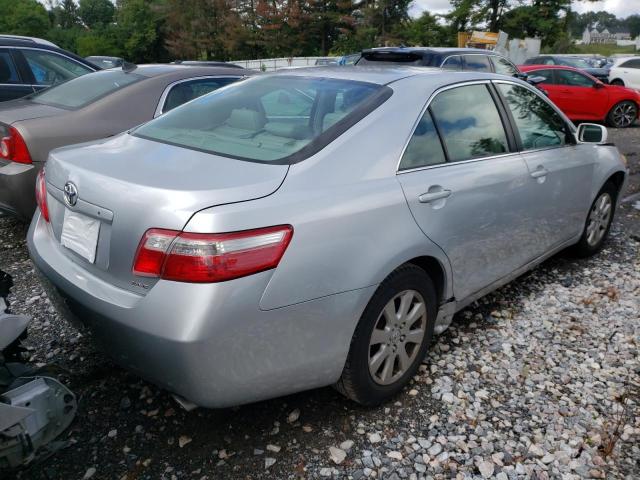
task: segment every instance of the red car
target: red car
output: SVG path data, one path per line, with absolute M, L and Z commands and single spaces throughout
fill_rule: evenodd
M 575 68 L 563 66 L 549 65 L 523 65 L 518 68 L 532 77 L 537 76 L 545 77 L 547 81 L 537 84 L 547 92 L 550 99 L 573 121 L 602 121 L 613 127 L 624 128 L 631 126 L 637 120 L 640 110 L 640 93 L 634 90 L 619 86 L 607 85 L 586 73 Z

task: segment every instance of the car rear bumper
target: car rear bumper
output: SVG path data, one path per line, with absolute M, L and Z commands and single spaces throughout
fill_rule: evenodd
M 4 165 L 0 164 L 0 210 L 4 211 L 28 220 L 32 217 L 36 207 L 35 196 L 35 181 L 39 168 L 35 165 L 10 162 Z
M 223 407 L 251 402 L 333 384 L 341 374 L 356 324 L 376 286 L 333 295 L 273 310 L 259 310 L 260 299 L 273 273 L 265 272 L 231 281 L 214 284 L 194 284 L 160 281 L 143 297 L 102 282 L 64 255 L 38 211 L 32 221 L 28 235 L 28 246 L 33 261 L 48 279 L 45 283 L 53 301 L 61 307 L 63 315 L 77 318 L 89 327 L 110 356 L 122 366 L 200 406 Z

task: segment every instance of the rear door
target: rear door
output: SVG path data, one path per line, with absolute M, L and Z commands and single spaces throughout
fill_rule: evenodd
M 445 89 L 435 95 L 417 125 L 401 159 L 397 176 L 414 217 L 425 234 L 445 251 L 452 265 L 454 290 L 457 298 L 462 299 L 478 291 L 527 263 L 533 255 L 529 235 L 529 206 L 526 201 L 526 191 L 529 177 L 526 165 L 510 140 L 509 125 L 504 125 L 489 82 L 480 82 Z
M 632 59 L 623 63 L 620 68 L 623 74 L 623 78 L 626 86 L 637 89 L 640 89 L 640 59 Z
M 0 102 L 6 101 L 23 97 L 33 92 L 31 85 L 23 79 L 20 73 L 19 67 L 12 52 L 13 49 L 4 48 L 0 48 Z
M 565 121 L 542 96 L 531 89 L 518 84 L 500 81 L 495 84 L 512 119 L 519 148 L 527 165 L 529 175 L 524 186 L 530 206 L 527 213 L 531 223 L 527 232 L 528 237 L 527 241 L 535 245 L 537 253 L 541 255 L 577 235 L 581 231 L 588 208 L 590 189 L 585 187 L 592 184 L 592 177 L 594 168 L 593 155 L 585 154 L 586 145 L 576 145 L 570 128 Z

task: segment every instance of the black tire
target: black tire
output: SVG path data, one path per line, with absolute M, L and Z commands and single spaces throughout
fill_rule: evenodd
M 609 83 L 612 85 L 619 86 L 624 86 L 624 84 L 623 80 L 619 79 L 615 79 Z
M 376 406 L 388 400 L 401 391 L 416 373 L 425 355 L 433 335 L 437 310 L 437 297 L 433 282 L 424 270 L 412 264 L 405 264 L 394 271 L 380 284 L 364 311 L 356 328 L 342 375 L 335 388 L 347 397 L 365 406 Z M 403 375 L 389 385 L 382 385 L 374 380 L 369 370 L 369 360 L 371 349 L 370 342 L 373 331 L 383 314 L 383 310 L 391 300 L 407 291 L 415 291 L 423 297 L 426 314 L 426 322 L 423 339 L 419 345 L 416 343 L 417 354 Z
M 614 105 L 609 112 L 606 119 L 609 126 L 616 128 L 627 128 L 633 125 L 638 117 L 638 105 L 632 101 L 621 101 Z
M 614 183 L 609 182 L 604 185 L 592 203 L 586 218 L 582 235 L 579 241 L 573 248 L 573 252 L 579 257 L 589 257 L 599 252 L 602 248 L 607 238 L 615 213 L 615 208 L 618 194 L 618 190 Z M 611 211 L 608 220 L 604 226 L 603 234 L 596 243 L 589 241 L 589 228 L 592 220 L 591 216 L 604 194 L 608 196 L 611 202 Z

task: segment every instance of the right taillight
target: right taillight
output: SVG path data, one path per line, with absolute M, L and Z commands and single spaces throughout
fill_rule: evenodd
M 6 136 L 0 138 L 0 158 L 3 159 L 15 162 L 27 164 L 31 164 L 32 160 L 26 144 L 22 136 L 15 127 L 9 126 L 6 130 L 7 130 Z
M 39 208 L 45 221 L 48 222 L 50 221 L 48 208 L 45 172 L 44 168 L 40 170 L 37 176 L 36 183 L 36 187 L 35 191 L 36 201 Z
M 190 233 L 160 229 L 151 229 L 146 232 L 139 245 L 134 262 L 133 273 L 137 275 L 159 277 L 168 280 L 199 283 L 220 282 L 253 274 L 276 267 L 283 255 L 293 235 L 293 226 L 283 225 L 230 233 L 213 234 Z

